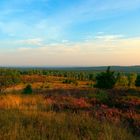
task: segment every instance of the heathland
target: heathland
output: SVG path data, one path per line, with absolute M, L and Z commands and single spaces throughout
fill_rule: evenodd
M 101 69 L 79 68 L 60 68 L 56 69 L 36 68 L 1 68 L 0 71 L 0 139 L 5 140 L 77 140 L 140 140 L 140 77 L 138 68 L 125 71 L 125 69 L 117 69 L 114 71 L 105 68 Z

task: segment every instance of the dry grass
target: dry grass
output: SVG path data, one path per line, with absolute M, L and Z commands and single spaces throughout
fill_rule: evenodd
M 68 78 L 63 77 L 50 76 L 46 76 L 32 75 L 27 75 L 25 76 L 21 76 L 22 78 L 22 83 L 19 84 L 11 87 L 6 87 L 8 88 L 4 91 L 6 92 L 10 92 L 8 93 L 15 91 L 19 91 L 23 90 L 23 88 L 28 84 L 26 83 L 30 83 L 31 84 L 33 89 L 35 90 L 38 89 L 40 91 L 48 89 L 74 89 L 74 88 L 81 89 L 89 88 L 89 85 L 87 85 L 87 81 L 77 81 L 78 83 L 78 85 L 72 84 L 74 83 L 70 84 L 65 84 L 64 85 L 63 80 Z
M 100 122 L 96 120 L 93 116 L 91 116 L 85 112 L 74 113 L 65 111 L 57 112 L 53 111 L 51 107 L 54 101 L 50 98 L 45 98 L 40 95 L 29 95 L 31 96 L 25 95 L 1 95 L 0 98 L 0 140 L 56 140 L 137 140 L 137 138 L 132 135 L 128 130 L 120 125 L 111 124 L 108 122 Z M 81 100 L 76 99 L 74 101 L 72 98 L 68 101 L 74 103 L 77 105 L 86 103 L 81 99 Z M 57 100 L 64 103 L 64 100 Z
M 40 107 L 47 107 L 48 105 L 47 101 L 42 98 L 44 97 L 37 95 L 28 96 L 22 95 L 13 95 L 7 94 L 9 95 L 4 95 L 0 96 L 0 109 L 12 109 L 27 110 L 37 110 L 42 108 Z

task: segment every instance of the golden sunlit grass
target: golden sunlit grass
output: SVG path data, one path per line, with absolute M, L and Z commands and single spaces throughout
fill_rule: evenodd
M 46 100 L 45 99 L 44 101 L 42 96 L 35 95 L 31 96 L 19 95 L 13 95 L 7 94 L 9 95 L 4 95 L 0 96 L 0 109 L 13 109 L 26 110 L 30 110 L 28 109 L 34 110 L 35 108 L 35 110 L 39 109 L 44 106 L 48 106 L 46 105 L 48 104 Z
M 91 87 L 89 86 L 90 82 L 88 81 L 78 81 L 77 79 L 77 85 L 73 83 L 69 84 L 67 84 L 63 83 L 63 80 L 68 78 L 63 77 L 49 76 L 42 76 L 44 77 L 35 75 L 31 76 L 27 75 L 26 76 L 22 76 L 23 83 L 22 83 L 15 85 L 6 88 L 5 92 L 9 92 L 10 93 L 14 91 L 14 92 L 18 91 L 22 91 L 25 86 L 29 83 L 30 83 L 33 89 L 33 90 L 38 91 L 42 91 L 50 89 L 77 89 L 75 88 L 79 89 L 83 89 Z
M 45 98 L 40 95 L 13 95 L 7 94 L 9 95 L 1 95 L 0 98 L 0 139 L 5 140 L 62 140 L 136 140 L 136 138 L 126 129 L 119 125 L 110 124 L 109 122 L 100 122 L 90 115 L 85 112 L 74 113 L 74 112 L 63 111 L 55 112 L 51 107 L 54 101 L 50 98 Z M 83 103 L 82 99 L 73 99 L 71 96 L 69 100 L 64 96 L 62 101 L 58 99 L 59 102 L 63 102 L 66 100 L 71 103 L 78 103 L 75 105 L 79 106 L 79 101 Z

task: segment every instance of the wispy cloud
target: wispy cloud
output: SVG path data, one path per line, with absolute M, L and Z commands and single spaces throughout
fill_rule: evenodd
M 98 35 L 94 38 L 101 40 L 108 41 L 114 41 L 122 38 L 124 36 L 122 35 Z
M 14 43 L 27 45 L 32 45 L 33 47 L 33 45 L 37 46 L 41 46 L 42 45 L 42 41 L 44 41 L 40 38 L 35 38 L 31 39 L 28 39 L 15 41 L 17 42 Z
M 70 42 L 53 44 L 45 44 L 42 40 L 38 39 L 27 40 L 21 41 L 19 42 L 26 43 L 27 43 L 29 46 L 23 47 L 18 48 L 11 52 L 7 52 L 5 56 L 3 52 L 0 54 L 0 62 L 1 64 L 24 65 L 88 65 L 86 66 L 93 65 L 111 65 L 115 64 L 122 65 L 126 65 L 137 64 L 139 59 L 138 60 L 140 53 L 140 37 L 130 38 L 124 38 L 126 37 L 121 38 L 117 37 L 117 38 L 110 39 L 106 41 L 101 38 L 95 39 L 97 38 L 93 38 L 93 40 L 86 41 L 74 43 Z M 34 45 L 39 46 L 34 48 L 30 46 L 31 42 L 32 45 L 32 40 Z M 104 38 L 108 38 L 109 34 L 105 37 L 104 35 Z M 1 60 L 5 60 L 3 59 L 7 60 L 3 63 Z M 38 42 L 42 41 L 41 42 L 41 46 Z M 118 35 L 114 35 L 115 38 Z M 109 35 L 112 36 L 113 38 L 113 35 Z
M 128 64 L 138 62 L 138 55 L 140 55 L 140 29 L 139 24 L 140 20 L 139 15 L 140 4 L 140 0 L 119 0 L 115 1 L 109 0 L 104 1 L 94 0 L 73 0 L 69 1 L 65 0 L 26 0 L 22 1 L 18 0 L 4 1 L 0 1 L 0 64 L 12 64 L 25 65 L 29 64 L 44 65 L 46 64 L 51 65 L 80 65 L 84 64 L 86 65 L 90 65 L 113 64 Z M 134 56 L 131 60 L 130 56 Z

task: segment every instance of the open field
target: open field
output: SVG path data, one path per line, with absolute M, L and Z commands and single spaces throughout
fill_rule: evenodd
M 20 73 L 20 75 L 16 72 L 10 73 L 10 74 L 2 70 L 1 75 L 1 80 L 6 81 L 3 85 L 0 97 L 0 139 L 7 140 L 48 140 L 46 139 L 55 140 L 123 140 L 140 140 L 140 88 L 135 86 L 135 87 L 124 86 L 118 85 L 111 89 L 105 89 L 95 88 L 96 80 L 91 73 L 82 73 L 84 72 L 77 73 L 69 72 L 65 73 L 60 71 L 47 74 L 38 74 L 37 72 L 33 73 Z M 29 85 L 31 93 L 25 92 L 25 88 Z M 8 79 L 13 79 L 13 83 Z
M 95 103 L 97 102 L 95 98 L 91 98 L 80 97 L 78 98 L 71 95 L 67 96 L 68 95 L 55 95 L 57 94 L 46 96 L 48 95 L 16 95 L 11 94 L 7 95 L 0 95 L 0 101 L 1 99 L 0 106 L 0 139 L 7 140 L 18 140 L 16 139 L 25 140 L 44 140 L 48 139 L 53 140 L 61 139 L 70 140 L 88 139 L 97 140 L 135 140 L 139 139 L 137 133 L 134 137 L 135 131 L 139 132 L 139 115 L 134 112 L 129 112 L 120 110 L 120 109 L 108 107 L 109 106 L 99 103 L 101 102 Z M 134 124 L 128 124 L 131 123 L 131 119 L 135 120 Z M 134 130 L 130 129 L 130 125 L 135 125 L 133 129 Z M 121 122 L 121 118 L 123 121 L 125 122 Z

